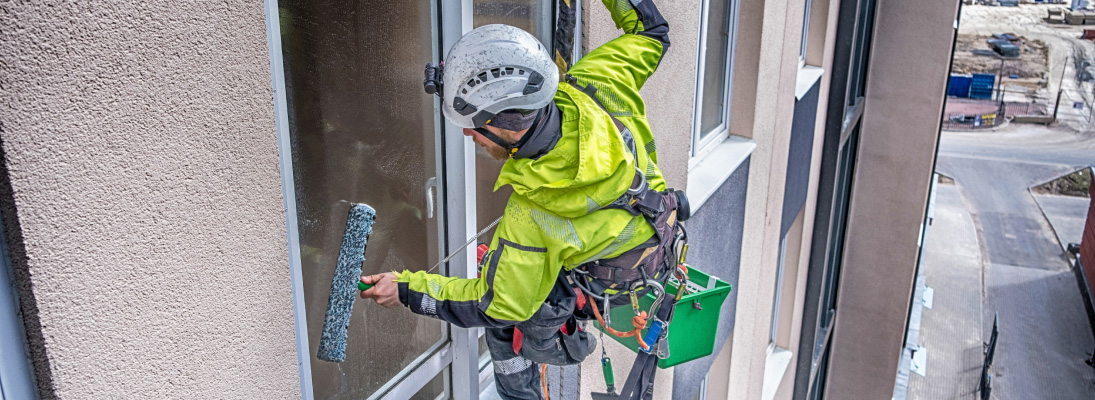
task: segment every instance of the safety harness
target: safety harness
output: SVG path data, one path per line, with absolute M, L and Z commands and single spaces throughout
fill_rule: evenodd
M 623 123 L 609 112 L 596 96 L 597 88 L 591 83 L 581 87 L 573 76 L 566 75 L 567 82 L 590 98 L 609 115 L 632 155 L 636 165 L 636 173 L 631 185 L 620 197 L 601 209 L 617 209 L 626 211 L 635 216 L 641 215 L 656 231 L 651 239 L 615 258 L 591 261 L 570 270 L 570 281 L 580 289 L 578 304 L 587 303 L 585 297 L 589 297 L 594 316 L 607 332 L 620 337 L 635 337 L 640 347 L 640 351 L 619 395 L 619 399 L 652 399 L 654 382 L 658 359 L 669 357 L 667 334 L 676 304 L 686 291 L 682 283 L 673 299 L 665 299 L 665 287 L 670 276 L 676 276 L 680 283 L 687 282 L 687 270 L 683 265 L 687 247 L 687 234 L 680 222 L 688 219 L 690 212 L 687 200 L 683 192 L 672 189 L 661 192 L 650 188 L 643 170 L 638 164 L 638 155 L 634 136 Z M 621 332 L 612 328 L 609 313 L 612 307 L 629 303 L 636 315 L 631 320 L 634 330 Z M 602 364 L 609 393 L 592 393 L 595 400 L 617 399 L 610 361 L 602 346 Z M 648 311 L 640 309 L 638 298 L 650 292 L 656 293 L 656 299 Z M 647 328 L 647 334 L 642 336 L 642 330 Z

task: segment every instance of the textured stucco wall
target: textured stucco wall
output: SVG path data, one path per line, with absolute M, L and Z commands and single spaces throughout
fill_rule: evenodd
M 46 398 L 290 398 L 300 396 L 287 255 L 263 7 L 262 2 L 101 1 L 83 4 L 40 2 L 0 2 L 0 137 L 4 153 L 3 212 L 40 387 Z
M 958 1 L 921 2 L 913 3 L 897 0 L 880 0 L 877 6 L 864 112 L 847 225 L 845 251 L 840 281 L 825 398 L 874 399 L 892 397 L 918 259 L 918 239 L 925 212 L 945 91 Z
M 659 165 L 669 186 L 685 190 L 691 147 L 691 138 L 696 81 L 700 8 L 700 0 L 657 0 L 657 7 L 669 23 L 671 46 L 654 74 L 647 81 L 640 92 L 647 106 L 647 117 L 655 136 L 658 148 Z M 621 34 L 612 21 L 609 12 L 598 0 L 583 1 L 585 11 L 584 20 L 584 30 L 585 51 L 589 51 Z

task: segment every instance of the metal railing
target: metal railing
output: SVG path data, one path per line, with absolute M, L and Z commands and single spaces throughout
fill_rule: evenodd
M 992 331 L 989 341 L 986 346 L 984 359 L 982 367 L 979 385 L 980 400 L 987 400 L 991 397 L 992 383 L 992 377 L 989 371 L 993 362 L 999 334 L 998 313 L 995 313 Z

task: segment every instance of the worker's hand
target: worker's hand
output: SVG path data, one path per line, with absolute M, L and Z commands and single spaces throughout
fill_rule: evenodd
M 378 304 L 384 307 L 389 308 L 395 307 L 401 305 L 398 295 L 398 287 L 395 281 L 397 277 L 395 273 L 390 272 L 380 274 L 361 277 L 361 281 L 367 284 L 375 284 L 375 286 L 365 291 L 359 292 L 362 299 L 373 299 Z

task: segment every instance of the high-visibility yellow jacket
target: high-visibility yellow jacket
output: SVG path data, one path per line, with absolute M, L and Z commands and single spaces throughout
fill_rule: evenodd
M 631 154 L 611 118 L 593 99 L 567 83 L 561 83 L 553 101 L 561 113 L 561 137 L 553 149 L 538 159 L 509 159 L 503 166 L 494 190 L 508 184 L 514 189 L 485 258 L 480 279 L 463 279 L 406 270 L 398 274 L 399 297 L 402 303 L 416 313 L 439 318 L 459 326 L 507 326 L 529 319 L 549 294 L 562 268 L 569 270 L 585 262 L 615 257 L 653 237 L 654 230 L 643 218 L 618 209 L 600 209 L 618 199 L 631 186 L 638 165 L 645 173 L 649 185 L 656 190 L 665 190 L 665 183 L 657 164 L 657 154 L 640 89 L 658 65 L 668 45 L 668 25 L 649 0 L 640 3 L 638 11 L 626 0 L 602 0 L 616 25 L 625 33 L 582 57 L 568 73 L 581 85 L 594 84 L 598 100 L 635 135 L 638 161 Z

